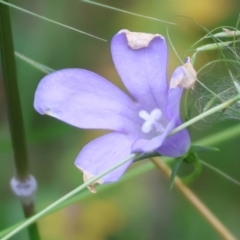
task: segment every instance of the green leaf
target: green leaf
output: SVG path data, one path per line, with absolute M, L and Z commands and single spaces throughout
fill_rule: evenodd
M 235 30 L 235 31 L 224 28 L 223 27 L 223 32 L 221 32 L 211 35 L 216 38 L 221 37 L 231 37 L 240 36 L 240 31 Z
M 191 145 L 191 147 L 190 152 L 194 153 L 196 152 L 211 151 L 219 151 L 219 149 L 214 147 L 206 146 L 195 145 Z
M 190 60 L 191 64 L 194 66 L 196 60 L 197 54 L 199 52 L 195 52 L 192 56 Z
M 190 164 L 194 167 L 194 171 L 192 173 L 185 177 L 181 177 L 181 180 L 185 183 L 189 183 L 196 179 L 196 177 L 198 177 L 202 170 L 202 164 L 195 153 L 190 153 L 185 159 L 184 157 L 184 161 Z
M 194 153 L 189 152 L 187 156 L 185 155 L 176 159 L 174 166 L 173 165 L 170 181 L 170 189 L 173 187 L 174 181 L 181 164 L 183 163 L 183 161 L 192 165 L 194 168 L 193 172 L 187 176 L 183 177 L 180 177 L 180 178 L 184 183 L 188 183 L 193 181 L 201 172 L 202 168 L 202 165 L 196 154 Z
M 196 49 L 197 52 L 202 51 L 204 51 L 217 50 L 221 48 L 226 47 L 230 44 L 235 42 L 237 41 L 228 41 L 224 42 L 214 43 L 206 44 L 201 46 Z

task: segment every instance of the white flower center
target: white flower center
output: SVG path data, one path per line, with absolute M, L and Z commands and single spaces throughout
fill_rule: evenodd
M 163 132 L 164 130 L 163 126 L 159 123 L 159 121 L 162 115 L 162 113 L 160 109 L 156 108 L 157 109 L 152 110 L 150 114 L 148 113 L 144 110 L 139 111 L 139 115 L 142 119 L 146 120 L 145 121 L 142 126 L 142 128 L 141 128 L 143 133 L 149 133 L 152 129 L 154 126 L 158 133 L 159 132 Z

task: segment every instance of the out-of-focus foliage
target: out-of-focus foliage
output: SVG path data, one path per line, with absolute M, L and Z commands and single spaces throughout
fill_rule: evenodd
M 40 231 L 44 240 L 79 239 L 95 240 L 132 239 L 220 239 L 214 231 L 199 214 L 175 189 L 169 191 L 169 181 L 165 180 L 158 171 L 154 170 L 96 195 L 40 220 Z M 76 0 L 72 1 L 63 0 L 41 1 L 12 0 L 11 3 L 38 14 L 108 40 L 107 43 L 48 22 L 11 8 L 14 43 L 16 51 L 52 69 L 58 69 L 74 67 L 89 69 L 103 76 L 124 89 L 113 66 L 110 53 L 110 41 L 112 36 L 121 29 L 158 33 L 167 37 L 166 29 L 167 25 L 163 23 L 126 14 Z M 26 132 L 31 169 L 37 180 L 39 187 L 36 197 L 37 209 L 40 210 L 61 196 L 82 183 L 82 175 L 73 164 L 75 158 L 82 147 L 92 139 L 103 134 L 99 131 L 87 131 L 79 130 L 46 116 L 39 115 L 33 108 L 34 92 L 38 83 L 44 74 L 21 60 L 17 59 L 18 78 Z M 216 27 L 228 25 L 235 26 L 237 20 L 240 4 L 238 0 L 206 0 L 202 1 L 178 0 L 147 1 L 129 0 L 121 1 L 105 0 L 100 3 L 176 23 L 178 25 L 168 25 L 170 37 L 180 56 L 196 41 L 206 33 L 196 24 L 195 20 L 210 30 Z M 194 191 L 225 224 L 236 236 L 240 236 L 239 223 L 240 210 L 239 206 L 240 196 L 238 187 L 222 178 L 205 167 L 202 174 L 191 186 Z M 10 226 L 23 218 L 20 205 L 11 193 L 9 182 L 14 172 L 13 155 L 11 148 L 7 119 L 7 110 L 3 82 L 1 73 L 0 86 L 0 107 L 1 111 L 0 124 L 0 210 L 1 214 L 0 223 L 0 229 Z M 233 177 L 239 179 L 240 156 L 239 149 L 239 137 L 217 145 L 221 152 L 209 152 L 201 154 L 201 158 L 227 173 Z M 208 136 L 240 122 L 229 120 L 218 123 L 210 128 L 199 131 L 191 127 L 191 135 L 193 140 Z M 169 74 L 180 64 L 169 44 Z M 212 58 L 212 53 L 205 53 L 198 65 L 206 64 L 208 60 Z M 27 239 L 24 232 L 17 235 L 11 239 Z M 142 162 L 133 164 L 133 168 Z M 185 17 L 176 17 L 178 14 Z

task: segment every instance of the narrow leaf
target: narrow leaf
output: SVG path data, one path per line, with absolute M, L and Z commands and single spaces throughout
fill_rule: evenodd
M 175 159 L 175 163 L 172 169 L 172 171 L 170 179 L 170 189 L 173 187 L 175 178 L 179 169 L 180 166 L 184 159 L 184 157 L 180 157 Z
M 192 144 L 191 149 L 190 151 L 194 153 L 195 152 L 212 151 L 219 151 L 219 149 L 214 147 L 204 146 L 197 145 L 193 145 Z
M 196 51 L 199 51 L 197 52 L 202 51 L 217 50 L 217 49 L 225 47 L 234 42 L 237 42 L 235 41 L 228 41 L 224 42 L 216 43 L 206 44 L 202 46 L 197 48 Z

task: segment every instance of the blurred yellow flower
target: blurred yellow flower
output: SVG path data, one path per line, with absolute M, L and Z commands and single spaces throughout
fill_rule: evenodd
M 239 2 L 234 0 L 203 0 L 199 1 L 188 0 L 178 1 L 178 0 L 171 6 L 173 7 L 176 14 L 188 17 L 196 21 L 205 26 L 213 25 L 217 24 L 220 20 L 226 17 L 237 7 L 239 8 Z
M 41 233 L 41 237 L 46 240 L 64 240 L 68 239 L 75 240 L 104 240 L 108 236 L 113 234 L 119 231 L 123 227 L 125 220 L 124 214 L 113 201 L 101 201 L 97 200 L 85 205 L 83 207 L 79 204 L 75 204 L 63 210 L 48 216 L 44 218 L 39 221 L 39 225 Z

